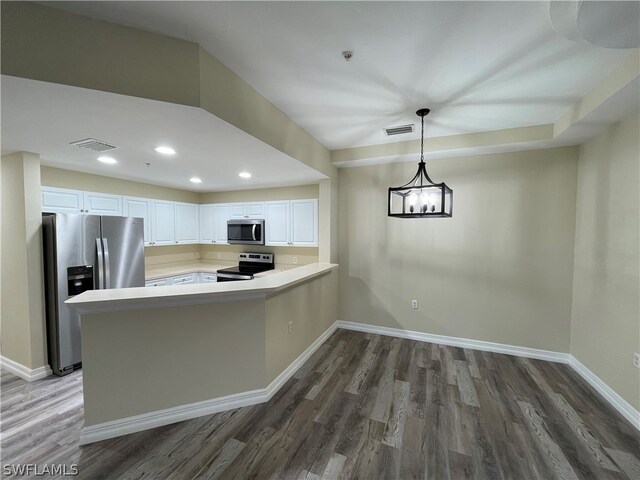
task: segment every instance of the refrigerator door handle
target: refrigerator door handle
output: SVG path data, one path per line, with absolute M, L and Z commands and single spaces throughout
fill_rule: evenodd
M 104 289 L 104 254 L 102 244 L 102 238 L 96 238 L 97 256 L 97 289 Z
M 102 239 L 104 251 L 103 257 L 104 255 L 104 288 L 107 289 L 111 288 L 110 275 L 110 268 L 109 253 L 107 237 Z

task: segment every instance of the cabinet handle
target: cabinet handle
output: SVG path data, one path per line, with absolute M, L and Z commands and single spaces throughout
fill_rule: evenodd
M 178 242 L 176 239 L 175 243 L 177 244 Z

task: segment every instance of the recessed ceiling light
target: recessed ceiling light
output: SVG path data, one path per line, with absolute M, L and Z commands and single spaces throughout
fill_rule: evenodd
M 114 158 L 106 156 L 101 156 L 99 157 L 98 158 L 98 162 L 99 161 L 106 164 L 115 164 L 118 162 Z
M 247 172 L 241 172 L 240 174 L 239 172 L 239 177 L 247 179 L 247 178 L 251 178 L 251 173 Z
M 165 146 L 159 146 L 155 148 L 155 150 L 156 152 L 167 155 L 174 155 L 176 152 L 173 148 Z
M 202 183 L 202 180 L 200 178 L 196 177 L 192 177 L 191 179 L 190 177 L 190 182 L 195 183 Z

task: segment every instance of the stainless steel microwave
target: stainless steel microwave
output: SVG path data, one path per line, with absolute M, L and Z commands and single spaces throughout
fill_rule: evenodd
M 229 244 L 256 245 L 265 245 L 264 230 L 264 219 L 233 219 L 227 221 L 227 240 Z

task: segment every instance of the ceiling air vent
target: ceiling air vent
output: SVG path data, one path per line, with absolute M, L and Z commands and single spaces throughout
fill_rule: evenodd
M 407 125 L 398 126 L 387 128 L 384 129 L 384 130 L 387 136 L 398 135 L 404 134 L 411 133 L 414 131 L 413 124 L 409 124 Z
M 88 149 L 97 152 L 102 152 L 118 148 L 115 146 L 107 143 L 96 139 L 90 138 L 79 140 L 79 141 L 72 142 L 69 144 L 81 148 Z

